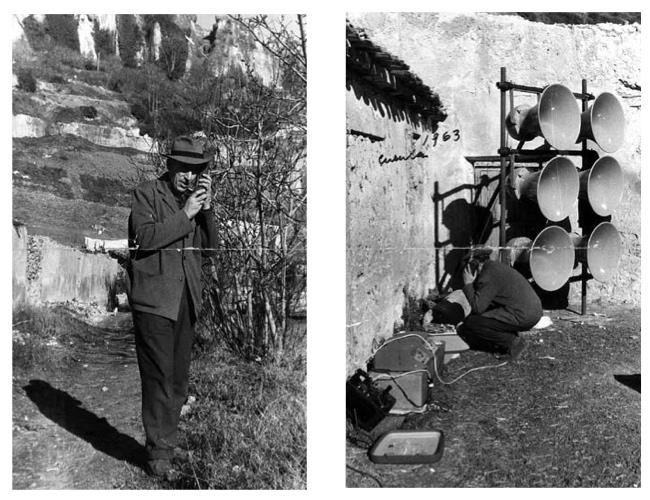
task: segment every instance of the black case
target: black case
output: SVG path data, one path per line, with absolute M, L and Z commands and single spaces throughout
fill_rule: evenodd
M 346 382 L 346 414 L 351 420 L 353 425 L 367 431 L 371 431 L 388 413 L 395 403 L 395 398 L 389 394 L 390 388 L 383 390 L 378 389 L 367 374 L 361 370 L 357 370 L 353 376 Z

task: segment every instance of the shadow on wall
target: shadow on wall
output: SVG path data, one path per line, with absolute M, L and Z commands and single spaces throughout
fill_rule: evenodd
M 358 76 L 352 71 L 348 70 L 346 77 L 346 89 L 353 92 L 356 99 L 360 100 L 364 104 L 371 107 L 375 111 L 383 118 L 399 123 L 405 123 L 415 128 L 420 127 L 435 132 L 437 129 L 438 122 L 445 119 L 446 115 L 440 110 L 441 106 L 440 102 L 433 106 L 437 111 L 436 115 L 431 119 L 423 120 L 421 114 L 409 111 L 404 102 L 396 98 L 392 97 L 386 92 L 380 92 L 362 81 L 363 76 Z M 353 130 L 353 132 L 363 132 L 361 131 Z
M 112 250 L 108 252 L 109 256 L 117 261 L 119 268 L 118 272 L 113 276 L 107 275 L 104 282 L 107 294 L 107 310 L 112 311 L 116 308 L 120 308 L 124 305 L 120 303 L 118 295 L 125 294 L 130 298 L 130 286 L 131 264 L 130 254 L 126 251 L 118 250 Z
M 477 201 L 470 203 L 464 198 L 455 198 L 445 206 L 444 199 L 467 190 L 477 200 L 481 189 L 487 185 L 483 179 L 477 185 L 467 184 L 460 185 L 444 193 L 437 193 L 437 182 L 434 200 L 437 226 L 442 225 L 448 231 L 448 240 L 440 241 L 440 227 L 435 228 L 436 240 L 436 279 L 438 291 L 442 293 L 449 290 L 461 288 L 463 284 L 462 275 L 463 266 L 469 253 L 469 248 L 473 245 L 486 243 L 491 233 L 495 222 L 490 208 L 482 205 Z M 439 258 L 441 252 L 444 252 L 444 262 L 442 266 L 444 272 L 440 275 L 441 264 Z M 441 210 L 442 216 L 437 216 Z

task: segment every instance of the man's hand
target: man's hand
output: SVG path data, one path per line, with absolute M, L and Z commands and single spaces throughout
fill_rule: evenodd
M 205 191 L 206 197 L 203 203 L 202 209 L 207 210 L 211 208 L 212 194 L 211 190 L 212 180 L 210 174 L 206 172 L 201 175 L 198 181 L 198 188 L 203 188 Z
M 465 267 L 463 271 L 463 281 L 465 285 L 472 283 L 473 283 L 476 278 L 477 274 L 477 271 L 473 271 L 469 263 L 465 266 Z
M 191 219 L 199 212 L 204 204 L 207 197 L 206 191 L 204 187 L 200 187 L 187 199 L 183 208 L 188 218 Z

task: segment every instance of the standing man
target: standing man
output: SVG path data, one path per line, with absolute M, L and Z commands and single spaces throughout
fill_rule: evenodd
M 471 258 L 463 272 L 464 287 L 463 291 L 471 308 L 471 312 L 457 329 L 459 335 L 473 349 L 506 354 L 511 360 L 519 357 L 524 349 L 525 341 L 518 333 L 530 329 L 539 321 L 543 312 L 541 302 L 531 285 L 518 271 L 503 263 L 490 260 L 491 250 L 483 247 L 473 249 Z
M 177 430 L 181 408 L 187 398 L 190 357 L 195 323 L 201 306 L 201 248 L 210 248 L 216 246 L 216 227 L 211 208 L 211 179 L 206 170 L 210 159 L 204 154 L 203 145 L 189 137 L 181 136 L 174 140 L 171 153 L 166 155 L 168 171 L 156 180 L 143 183 L 133 191 L 131 212 L 129 220 L 129 238 L 135 248 L 132 252 L 131 287 L 130 299 L 135 330 L 137 355 L 142 387 L 142 417 L 146 436 L 147 468 L 151 475 L 172 479 L 176 476 L 170 460 L 182 453 L 177 447 Z

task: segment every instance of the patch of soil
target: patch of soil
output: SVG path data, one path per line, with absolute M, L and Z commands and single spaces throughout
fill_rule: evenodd
M 61 370 L 41 366 L 26 370 L 14 366 L 13 387 L 13 489 L 107 489 L 138 485 L 144 488 L 158 487 L 156 482 L 148 478 L 141 469 L 143 433 L 140 421 L 140 386 L 129 313 L 120 313 L 103 319 L 97 327 L 80 322 L 73 333 L 65 337 L 68 345 L 58 347 L 69 349 L 73 362 Z
M 524 334 L 528 347 L 521 360 L 496 368 L 471 373 L 452 385 L 435 384 L 431 392 L 431 409 L 423 414 L 409 416 L 401 427 L 409 429 L 441 429 L 445 435 L 445 450 L 441 461 L 430 465 L 377 465 L 370 462 L 365 447 L 349 442 L 347 449 L 347 486 L 352 487 L 377 487 L 377 481 L 387 487 L 640 487 L 641 406 L 640 389 L 640 312 L 638 308 L 611 304 L 599 306 L 596 313 L 581 316 L 569 311 L 552 311 L 553 325 L 543 330 L 533 330 Z M 499 363 L 491 354 L 468 351 L 448 364 L 443 379 L 448 381 L 474 367 Z

